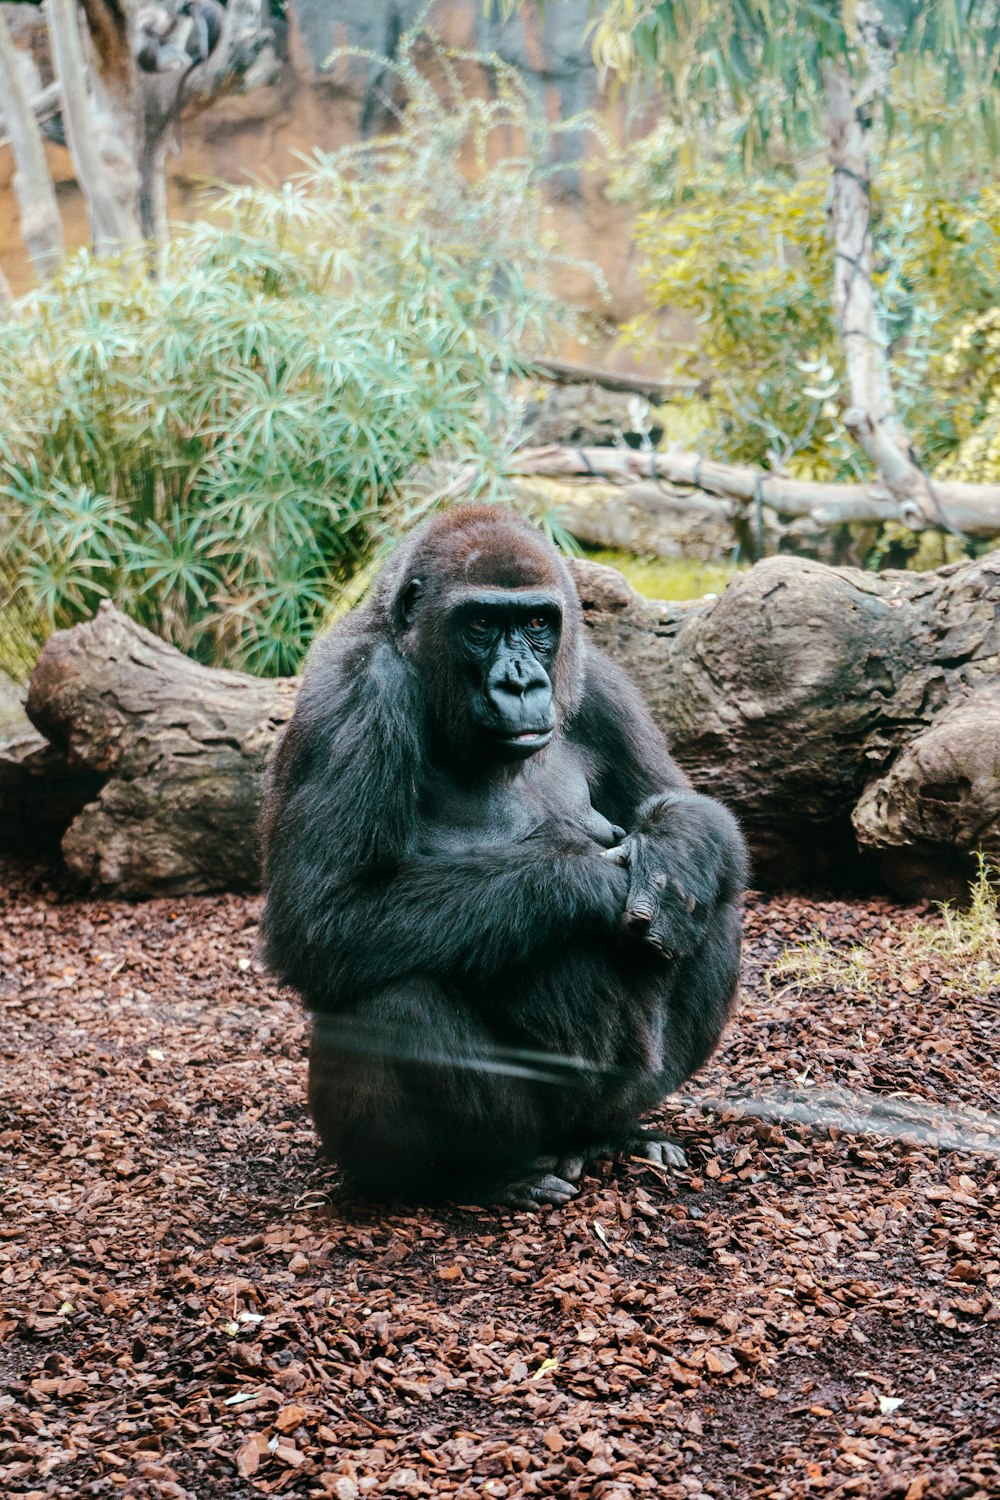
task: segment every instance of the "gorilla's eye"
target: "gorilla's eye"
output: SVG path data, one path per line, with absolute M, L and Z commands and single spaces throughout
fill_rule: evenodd
M 489 622 L 484 616 L 474 616 L 467 621 L 467 629 L 469 634 L 478 639 L 482 639 L 489 635 L 491 627 Z

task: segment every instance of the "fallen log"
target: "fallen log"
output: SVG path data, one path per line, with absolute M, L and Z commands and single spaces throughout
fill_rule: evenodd
M 511 493 L 529 509 L 556 511 L 560 525 L 585 547 L 613 549 L 644 558 L 677 559 L 692 563 L 719 562 L 730 559 L 738 542 L 748 558 L 759 552 L 775 553 L 791 528 L 780 523 L 771 508 L 763 506 L 759 520 L 737 502 L 712 496 L 706 492 L 646 482 L 615 486 L 598 481 L 576 482 L 520 479 L 512 482 Z
M 51 636 L 31 677 L 26 707 L 29 718 L 57 749 L 70 770 L 88 770 L 101 784 L 98 792 L 69 823 L 61 842 L 66 868 L 87 888 L 134 896 L 252 888 L 257 880 L 257 801 L 259 781 L 280 729 L 292 712 L 296 690 L 294 680 L 266 680 L 200 665 L 137 625 L 106 603 L 91 622 Z
M 573 564 L 588 627 L 599 644 L 633 674 L 696 787 L 724 799 L 743 819 L 762 886 L 868 878 L 875 868 L 897 892 L 941 897 L 960 894 L 977 848 L 1000 854 L 1000 555 L 923 574 L 872 574 L 788 557 L 770 558 L 735 579 L 721 596 L 684 604 L 643 601 L 614 569 Z M 63 768 L 96 776 L 101 789 L 71 820 L 61 843 L 67 867 L 89 888 L 131 895 L 250 888 L 257 881 L 256 806 L 261 773 L 296 696 L 294 680 L 261 680 L 196 664 L 105 605 L 93 621 L 51 637 L 32 676 L 26 709 L 58 753 Z
M 597 596 L 586 617 L 599 644 L 631 672 L 667 733 L 677 758 L 700 790 L 719 796 L 740 814 L 753 852 L 758 881 L 766 885 L 866 878 L 866 865 L 899 894 L 944 897 L 963 895 L 977 849 L 1000 854 L 1000 736 L 996 732 L 1000 678 L 1000 554 L 926 573 L 870 573 L 789 557 L 769 558 L 734 579 L 719 598 L 685 604 L 651 604 L 618 587 Z

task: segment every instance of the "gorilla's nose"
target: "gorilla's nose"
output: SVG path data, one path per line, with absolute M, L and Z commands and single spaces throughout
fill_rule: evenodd
M 551 685 L 547 674 L 537 662 L 527 662 L 517 659 L 508 659 L 499 670 L 492 674 L 488 686 L 488 695 L 494 707 L 503 719 L 519 723 L 530 723 L 539 727 L 551 727 Z
M 526 663 L 518 659 L 509 659 L 493 683 L 496 689 L 514 696 L 524 696 L 540 689 L 549 690 L 549 680 L 547 675 L 538 663 Z

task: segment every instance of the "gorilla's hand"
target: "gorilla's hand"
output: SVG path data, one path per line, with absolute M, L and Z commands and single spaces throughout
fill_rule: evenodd
M 720 904 L 733 899 L 744 884 L 747 872 L 745 847 L 735 818 L 718 802 L 690 791 L 671 791 L 647 800 L 639 809 L 636 827 L 619 845 L 607 851 L 604 857 L 628 868 L 629 886 L 623 921 L 627 929 L 669 959 L 691 953 L 700 946 Z

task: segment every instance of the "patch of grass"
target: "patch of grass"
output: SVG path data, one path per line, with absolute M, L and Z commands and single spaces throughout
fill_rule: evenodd
M 734 576 L 747 569 L 745 564 L 709 563 L 688 559 L 643 558 L 612 549 L 586 552 L 587 560 L 608 565 L 620 571 L 638 592 L 650 599 L 682 601 L 702 598 L 709 594 L 721 593 Z
M 817 933 L 807 944 L 786 949 L 766 973 L 769 988 L 798 992 L 835 992 L 859 998 L 876 998 L 892 988 L 915 994 L 927 983 L 935 984 L 942 994 L 960 1000 L 976 1000 L 1000 988 L 1000 870 L 979 853 L 977 875 L 971 885 L 969 905 L 960 908 L 950 903 L 938 903 L 939 919 L 904 930 L 892 927 L 878 946 L 855 945 L 842 950 Z

